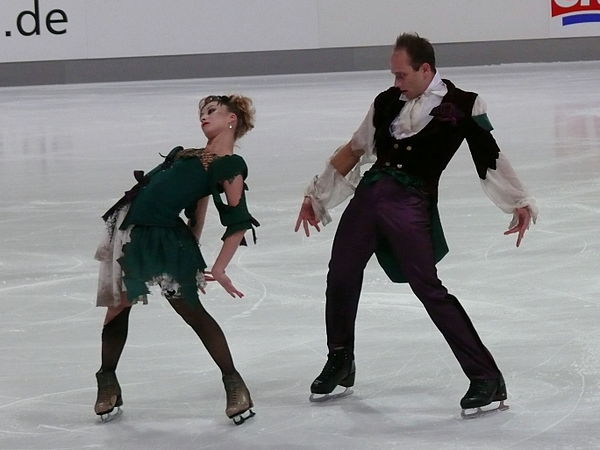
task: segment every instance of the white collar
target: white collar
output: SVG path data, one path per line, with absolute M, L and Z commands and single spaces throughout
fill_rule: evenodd
M 440 97 L 444 97 L 448 90 L 440 75 L 439 71 L 436 71 L 435 75 L 426 89 L 420 96 L 411 100 L 416 100 L 421 97 L 425 97 L 433 95 Z M 400 100 L 407 102 L 410 101 L 404 94 L 400 94 Z

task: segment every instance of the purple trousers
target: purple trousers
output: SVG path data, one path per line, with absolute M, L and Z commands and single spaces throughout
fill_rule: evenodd
M 497 378 L 500 372 L 493 358 L 480 339 L 467 314 L 454 296 L 450 295 L 437 276 L 430 230 L 430 199 L 428 195 L 411 188 L 407 188 L 388 175 L 371 184 L 361 184 L 343 214 L 335 235 L 327 279 L 326 302 L 326 321 L 328 346 L 330 350 L 341 347 L 354 348 L 354 329 L 365 266 L 375 251 L 380 240 L 385 239 L 390 246 L 411 288 L 424 306 L 431 319 L 443 335 L 466 375 L 470 380 Z

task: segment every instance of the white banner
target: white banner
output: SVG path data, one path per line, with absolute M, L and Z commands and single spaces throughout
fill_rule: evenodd
M 415 31 L 435 42 L 462 42 L 590 36 L 600 36 L 600 0 L 437 0 L 431 1 L 413 0 L 273 0 L 158 0 L 0 0 L 0 62 L 6 62 L 217 53 L 389 45 L 401 31 Z
M 0 62 L 51 60 L 87 58 L 87 32 L 85 18 L 85 12 L 87 1 L 70 0 L 1 0 L 0 7 Z

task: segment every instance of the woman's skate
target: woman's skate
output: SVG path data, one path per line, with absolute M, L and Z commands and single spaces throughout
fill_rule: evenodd
M 256 414 L 252 411 L 253 403 L 248 390 L 241 376 L 237 372 L 231 375 L 227 375 L 223 376 L 223 381 L 226 393 L 227 403 L 225 413 L 237 426 L 243 423 L 249 418 L 254 416 Z
M 101 417 L 102 422 L 110 421 L 115 416 L 121 413 L 121 407 L 123 403 L 121 393 L 121 389 L 116 376 L 115 372 L 104 372 L 101 370 L 96 373 L 98 388 L 97 400 L 94 407 L 95 413 Z M 117 411 L 113 412 L 116 407 Z

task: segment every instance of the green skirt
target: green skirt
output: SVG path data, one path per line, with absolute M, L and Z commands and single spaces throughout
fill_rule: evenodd
M 132 302 L 139 297 L 149 293 L 148 285 L 157 284 L 161 286 L 163 293 L 176 294 L 192 305 L 199 304 L 198 290 L 204 283 L 203 271 L 207 267 L 201 253 L 195 237 L 186 224 L 181 220 L 176 226 L 168 227 L 137 225 L 132 225 L 130 236 L 130 241 L 123 246 L 123 255 L 118 260 L 123 272 L 122 279 L 127 291 L 127 299 Z

